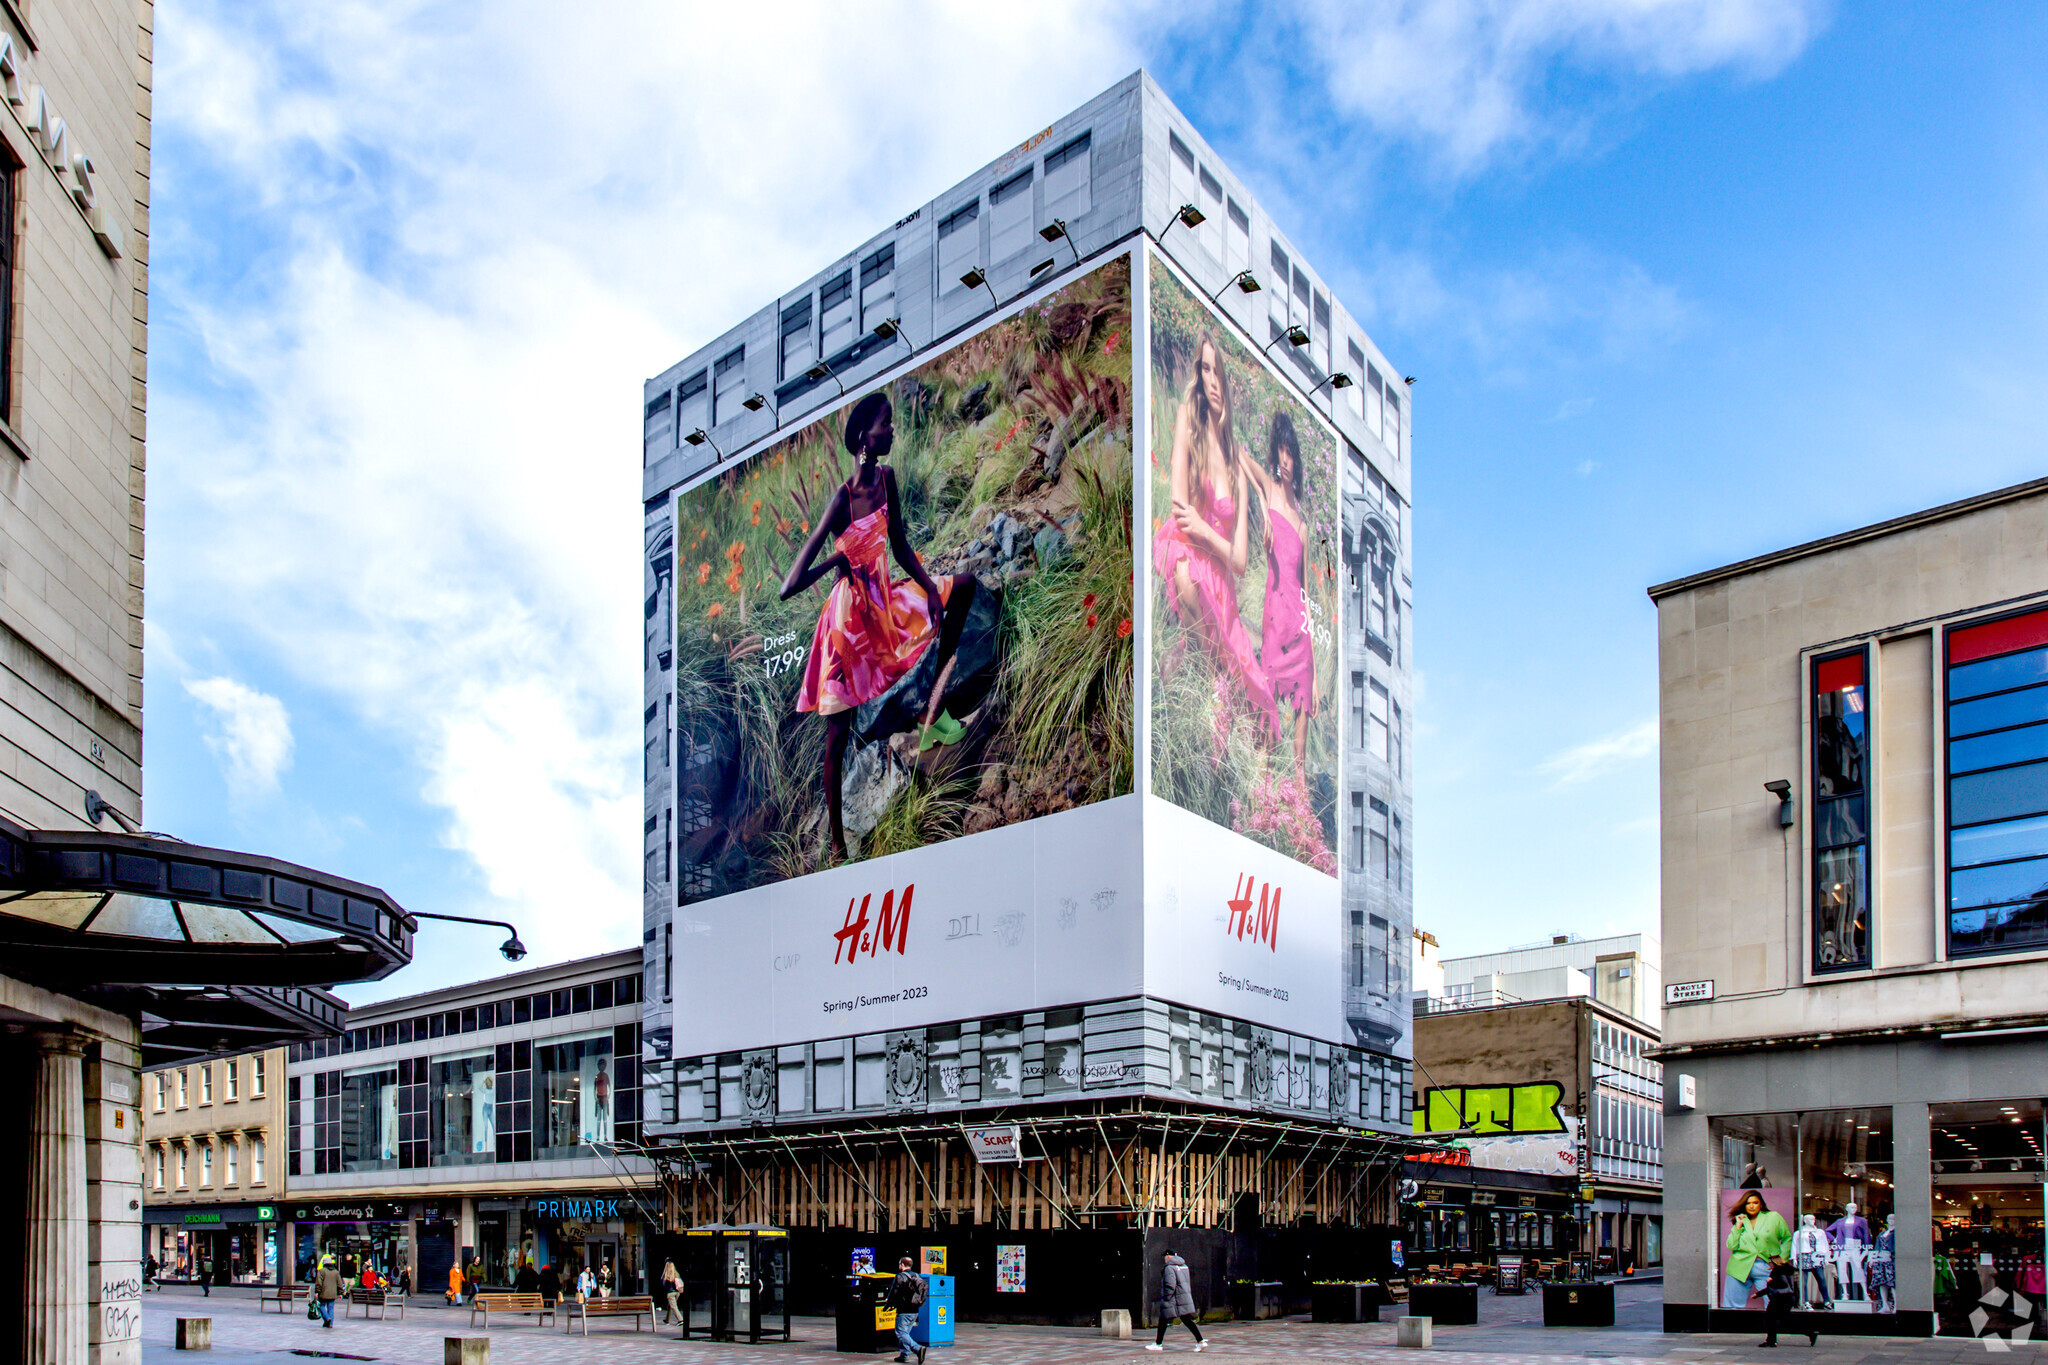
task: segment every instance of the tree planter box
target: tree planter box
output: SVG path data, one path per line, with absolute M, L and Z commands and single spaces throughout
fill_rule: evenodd
M 1362 1282 L 1320 1283 L 1311 1285 L 1311 1318 L 1317 1322 L 1346 1323 L 1378 1322 L 1382 1296 L 1378 1284 Z
M 1230 1287 L 1230 1305 L 1234 1316 L 1240 1320 L 1275 1319 L 1284 1316 L 1283 1285 L 1279 1282 L 1234 1282 Z
M 1411 1287 L 1407 1313 L 1431 1318 L 1435 1326 L 1476 1325 L 1478 1313 L 1477 1285 L 1464 1284 L 1416 1284 Z
M 1612 1284 L 1586 1283 L 1559 1283 L 1544 1286 L 1544 1326 L 1614 1326 L 1614 1293 Z

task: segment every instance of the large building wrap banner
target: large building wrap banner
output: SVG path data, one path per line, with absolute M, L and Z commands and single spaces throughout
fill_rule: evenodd
M 1333 1040 L 1344 1039 L 1336 812 L 1339 741 L 1335 695 L 1338 662 L 1337 441 L 1330 431 L 1171 268 L 1155 256 L 1150 274 L 1150 560 L 1151 636 L 1150 768 L 1154 803 L 1148 814 L 1148 987 L 1185 1004 Z
M 1120 257 L 675 499 L 676 1033 L 689 1049 L 755 1046 L 1139 991 L 1140 883 L 1134 761 L 1130 261 Z

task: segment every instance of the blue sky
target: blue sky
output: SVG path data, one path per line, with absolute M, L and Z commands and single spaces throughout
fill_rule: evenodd
M 1654 582 L 2040 474 L 2048 421 L 2048 10 L 2037 6 L 1829 5 L 1813 0 L 1298 0 L 1284 4 L 603 6 L 595 19 L 532 3 L 317 6 L 163 0 L 156 20 L 146 816 L 152 829 L 301 860 L 383 886 L 412 908 L 517 919 L 539 962 L 633 944 L 639 933 L 639 384 L 764 300 L 1137 66 L 1147 66 L 1280 219 L 1415 387 L 1416 916 L 1454 955 L 1562 933 L 1656 927 Z M 503 970 L 491 931 L 437 926 L 406 973 L 344 994 L 362 1001 Z

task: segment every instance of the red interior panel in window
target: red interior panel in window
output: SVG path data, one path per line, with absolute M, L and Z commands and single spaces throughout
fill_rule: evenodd
M 1827 693 L 1864 685 L 1864 654 L 1860 651 L 1853 654 L 1820 661 L 1816 667 L 1815 689 L 1817 693 Z
M 1947 639 L 1950 665 L 1957 665 L 2048 643 L 2048 611 L 2038 611 L 1949 632 Z

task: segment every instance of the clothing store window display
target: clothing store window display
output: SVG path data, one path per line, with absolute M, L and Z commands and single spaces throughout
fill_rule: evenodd
M 1798 1275 L 1801 1302 L 1804 1307 L 1821 1311 L 1830 1311 L 1834 1297 L 1831 1250 L 1827 1236 L 1818 1226 L 1814 1214 L 1801 1215 L 1801 1224 L 1793 1235 L 1791 1259 Z
M 1752 1189 L 1733 1192 L 1725 1237 L 1727 1256 L 1723 1288 L 1722 1307 L 1734 1309 L 1749 1308 L 1753 1296 L 1762 1296 L 1769 1278 L 1771 1259 L 1787 1257 L 1791 1249 L 1792 1232 L 1782 1215 L 1769 1207 L 1766 1190 Z
M 1881 1313 L 1897 1313 L 1896 1279 L 1896 1215 L 1886 1214 L 1883 1229 L 1878 1235 L 1867 1262 L 1868 1279 L 1874 1311 Z
M 1869 1311 L 1870 1297 L 1867 1264 L 1873 1241 L 1868 1221 L 1860 1215 L 1858 1203 L 1850 1202 L 1845 1205 L 1844 1215 L 1830 1224 L 1827 1230 L 1840 1306 L 1851 1311 Z

